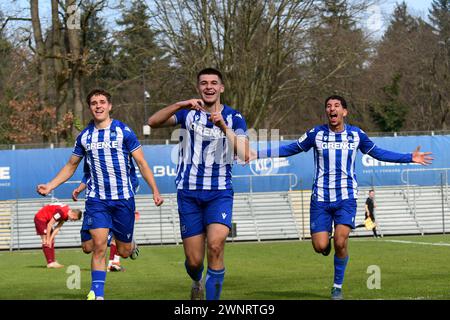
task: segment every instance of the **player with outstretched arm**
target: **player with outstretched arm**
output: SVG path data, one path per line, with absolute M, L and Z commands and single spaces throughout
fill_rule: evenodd
M 250 159 L 273 157 L 286 157 L 314 149 L 315 171 L 310 208 L 310 229 L 312 237 L 312 244 L 315 251 L 324 255 L 329 255 L 331 248 L 331 237 L 334 223 L 334 281 L 331 293 L 332 300 L 343 300 L 342 288 L 346 267 L 349 259 L 348 250 L 348 242 L 350 231 L 355 228 L 355 220 L 357 205 L 356 200 L 358 195 L 357 182 L 355 172 L 355 158 L 358 150 L 380 161 L 403 163 L 418 163 L 424 165 L 430 164 L 433 159 L 430 152 L 420 152 L 420 146 L 413 153 L 397 153 L 381 149 L 372 142 L 364 131 L 357 127 L 346 124 L 344 120 L 348 113 L 347 104 L 344 98 L 335 94 L 325 99 L 325 110 L 328 120 L 328 124 L 317 126 L 308 131 L 294 143 L 275 149 L 252 151 Z
M 133 238 L 135 211 L 134 191 L 130 178 L 130 164 L 133 157 L 143 177 L 153 191 L 153 202 L 159 207 L 163 202 L 151 170 L 146 162 L 142 148 L 135 134 L 126 124 L 111 118 L 112 100 L 110 93 L 101 89 L 94 89 L 87 95 L 87 101 L 93 120 L 77 137 L 72 155 L 67 163 L 51 181 L 37 186 L 37 192 L 42 195 L 47 195 L 53 190 L 66 181 L 74 174 L 82 158 L 86 156 L 91 178 L 87 185 L 87 197 L 81 235 L 84 250 L 92 253 L 91 266 L 92 286 L 88 296 L 89 300 L 104 300 L 104 287 L 106 276 L 106 268 L 105 257 L 107 245 L 108 234 L 111 229 L 115 238 L 119 255 L 125 258 L 130 257 L 137 248 Z

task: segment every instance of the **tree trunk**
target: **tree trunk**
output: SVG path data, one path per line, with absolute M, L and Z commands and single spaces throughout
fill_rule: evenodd
M 81 49 L 80 42 L 80 28 L 72 26 L 67 28 L 68 39 L 69 43 L 71 71 L 71 84 L 73 103 L 73 107 L 74 123 L 78 122 L 83 125 L 83 114 L 82 91 L 82 58 L 80 53 Z M 66 3 L 67 7 L 76 5 L 77 4 L 76 0 L 67 0 Z M 74 125 L 72 129 L 72 133 L 75 137 L 80 131 Z M 80 10 L 79 8 L 76 10 Z
M 55 94 L 56 114 L 56 122 L 61 121 L 67 112 L 68 77 L 67 76 L 68 72 L 67 67 L 67 63 L 64 56 L 63 48 L 62 26 L 58 14 L 58 0 L 51 0 L 52 10 L 52 51 L 54 71 Z
M 46 50 L 43 38 L 42 33 L 39 15 L 39 0 L 30 0 L 30 4 L 32 25 L 34 38 L 36 46 L 36 65 L 38 77 L 38 91 L 39 107 L 43 108 L 46 103 L 48 99 L 47 84 L 48 72 L 45 59 L 46 55 Z
M 47 88 L 48 71 L 46 61 L 46 49 L 42 34 L 39 13 L 39 0 L 30 0 L 30 6 L 32 25 L 34 38 L 36 47 L 35 50 L 36 69 L 38 77 L 38 109 L 43 109 L 47 105 L 48 99 L 48 86 Z M 45 128 L 52 127 L 51 119 L 46 121 L 46 122 L 41 124 L 45 132 Z M 48 137 L 42 135 L 42 139 L 45 143 L 48 139 Z

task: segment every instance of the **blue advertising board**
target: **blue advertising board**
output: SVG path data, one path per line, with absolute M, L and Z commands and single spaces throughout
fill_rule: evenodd
M 46 149 L 12 150 L 0 151 L 0 200 L 31 198 L 40 197 L 36 192 L 37 184 L 49 182 L 66 163 L 71 155 L 72 148 L 62 148 L 60 149 Z M 233 184 L 235 192 L 247 192 L 251 190 L 257 192 L 308 189 L 312 186 L 314 174 L 314 167 L 313 150 L 286 158 L 260 159 L 246 165 L 236 164 L 233 168 Z M 381 148 L 398 152 L 411 152 L 420 145 L 422 151 L 431 151 L 435 160 L 428 168 L 448 168 L 450 164 L 450 135 L 443 136 L 412 136 L 390 137 L 375 137 L 371 139 Z M 422 167 L 421 165 L 411 164 L 384 163 L 358 152 L 356 163 L 356 176 L 360 186 L 380 186 L 399 185 L 403 184 L 402 174 L 405 169 L 412 169 Z M 155 178 L 161 193 L 176 193 L 175 185 L 176 167 L 178 149 L 178 145 L 149 145 L 143 147 L 145 158 L 153 170 Z M 72 178 L 65 184 L 59 187 L 55 192 L 55 196 L 59 198 L 70 198 L 72 190 L 77 186 L 82 177 L 82 165 L 80 165 Z M 437 180 L 432 171 L 423 174 L 413 183 L 421 185 L 437 185 Z M 140 176 L 140 194 L 147 194 L 151 191 Z M 294 141 L 281 141 L 280 144 L 288 144 Z

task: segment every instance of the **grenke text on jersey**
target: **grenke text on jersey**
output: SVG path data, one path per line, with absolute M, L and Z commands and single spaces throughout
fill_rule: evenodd
M 205 138 L 215 139 L 224 138 L 225 136 L 224 134 L 218 127 L 212 128 L 205 127 L 204 125 L 194 122 L 191 125 L 191 129 L 198 134 Z
M 109 141 L 105 142 L 99 142 L 87 143 L 86 146 L 86 150 L 99 149 L 113 149 L 118 148 L 119 144 L 118 141 Z
M 355 143 L 343 142 L 322 142 L 321 145 L 322 149 L 329 149 L 348 150 L 354 150 L 356 149 L 356 145 Z

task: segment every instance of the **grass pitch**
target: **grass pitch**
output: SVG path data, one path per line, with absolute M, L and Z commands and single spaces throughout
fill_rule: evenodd
M 444 300 L 450 299 L 450 235 L 386 237 L 381 239 L 365 238 L 350 238 L 349 251 L 350 258 L 345 277 L 343 292 L 346 300 L 372 299 L 403 300 L 409 299 Z M 310 241 L 297 241 L 246 243 L 227 243 L 225 251 L 226 275 L 221 298 L 225 300 L 314 300 L 329 299 L 333 276 L 333 252 L 327 257 L 314 253 Z M 56 259 L 66 267 L 62 269 L 46 269 L 42 250 L 0 251 L 0 299 L 29 299 L 33 300 L 64 299 L 84 300 L 90 288 L 90 255 L 83 254 L 80 249 L 56 249 Z M 182 245 L 174 246 L 141 246 L 138 260 L 122 259 L 122 265 L 126 268 L 125 272 L 108 273 L 105 288 L 105 297 L 109 300 L 184 300 L 189 298 L 191 281 L 185 273 Z M 76 274 L 72 270 L 79 270 L 80 289 L 76 289 Z M 379 282 L 375 281 L 373 270 L 379 270 Z M 368 284 L 374 286 L 379 288 L 369 289 Z

